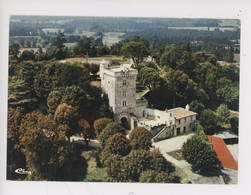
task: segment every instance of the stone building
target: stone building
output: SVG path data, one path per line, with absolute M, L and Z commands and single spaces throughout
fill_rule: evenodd
M 189 110 L 188 104 L 185 109 L 180 107 L 169 110 L 162 111 L 160 110 L 148 108 L 148 101 L 143 97 L 136 99 L 136 77 L 139 72 L 135 69 L 131 68 L 131 64 L 125 64 L 118 66 L 109 66 L 108 61 L 102 60 L 100 64 L 100 70 L 101 86 L 102 88 L 108 96 L 109 100 L 109 104 L 113 111 L 121 122 L 122 122 L 123 126 L 129 130 L 137 126 L 142 126 L 148 129 L 153 134 L 153 138 L 155 141 L 178 135 L 192 130 L 194 127 L 194 123 L 197 114 Z

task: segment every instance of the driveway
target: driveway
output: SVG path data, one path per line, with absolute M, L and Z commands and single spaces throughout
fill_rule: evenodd
M 176 137 L 171 138 L 157 142 L 154 142 L 153 145 L 155 148 L 159 148 L 160 151 L 167 160 L 179 167 L 182 168 L 188 167 L 190 165 L 184 160 L 179 161 L 166 153 L 174 151 L 181 149 L 184 142 L 186 142 L 186 140 L 194 135 L 194 133 L 190 133 L 192 134 L 183 135 Z

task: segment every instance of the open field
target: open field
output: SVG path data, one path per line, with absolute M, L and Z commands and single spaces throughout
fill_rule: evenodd
M 104 169 L 103 167 L 98 167 L 94 158 L 92 157 L 91 156 L 91 152 L 94 150 L 89 150 L 91 151 L 83 151 L 82 155 L 84 156 L 87 161 L 88 166 L 87 171 L 87 173 L 85 179 L 82 181 L 89 182 L 101 182 L 103 181 Z
M 202 26 L 204 27 L 168 27 L 168 29 L 177 29 L 181 30 L 179 29 L 194 30 L 200 30 L 209 31 L 207 30 L 212 31 L 216 31 L 214 30 L 218 29 L 221 31 L 226 31 L 224 30 L 233 31 L 236 29 L 233 27 L 208 27 L 210 28 L 206 27 Z
M 182 152 L 181 148 L 180 150 L 173 151 L 171 152 L 166 153 L 179 161 L 184 160 L 183 156 L 181 150 Z
M 234 54 L 234 61 L 238 63 L 240 63 L 240 54 Z
M 106 55 L 108 56 L 96 57 L 89 57 L 88 59 L 82 56 L 70 58 L 59 61 L 63 63 L 68 62 L 77 62 L 84 63 L 86 62 L 91 63 L 95 63 L 99 64 L 103 59 L 111 63 L 111 61 L 115 61 L 120 63 L 121 64 L 129 64 L 131 62 L 130 59 L 125 59 L 121 56 L 120 56 Z

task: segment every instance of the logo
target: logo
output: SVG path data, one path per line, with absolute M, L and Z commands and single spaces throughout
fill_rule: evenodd
M 25 169 L 21 168 L 19 168 L 15 170 L 16 173 L 21 174 L 27 174 L 31 175 L 31 171 L 25 171 Z

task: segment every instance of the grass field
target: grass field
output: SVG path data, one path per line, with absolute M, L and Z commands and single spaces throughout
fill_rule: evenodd
M 97 165 L 95 159 L 91 157 L 91 152 L 94 150 L 89 150 L 91 151 L 83 151 L 82 156 L 84 156 L 87 161 L 88 166 L 87 171 L 87 173 L 84 180 L 82 181 L 89 182 L 101 182 L 103 181 L 104 169 L 103 167 L 97 167 Z
M 92 63 L 96 63 L 98 64 L 104 59 L 109 62 L 111 63 L 113 61 L 119 62 L 121 64 L 129 64 L 131 62 L 130 59 L 124 59 L 123 56 L 119 56 L 107 55 L 108 56 L 96 57 L 89 57 L 88 59 L 82 56 L 76 57 L 66 59 L 59 61 L 64 63 L 67 62 L 75 62 L 86 63 L 84 62 Z
M 240 63 L 240 54 L 234 54 L 234 61 L 238 63 Z
M 166 153 L 179 161 L 184 160 L 183 156 L 181 150 L 182 152 L 181 148 L 180 150 L 173 151 L 171 152 Z

